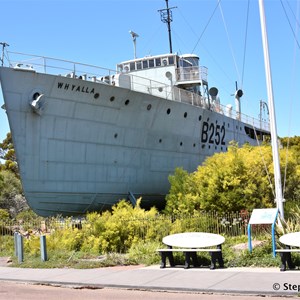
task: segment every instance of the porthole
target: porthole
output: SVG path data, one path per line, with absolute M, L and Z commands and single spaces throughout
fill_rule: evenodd
M 170 114 L 171 110 L 169 107 L 167 110 L 167 114 Z
M 33 100 L 37 100 L 40 95 L 40 94 L 41 93 L 35 92 L 32 97 Z
M 94 98 L 94 99 L 98 99 L 100 95 L 99 93 L 95 93 Z
M 113 95 L 111 98 L 110 96 L 110 100 L 112 103 L 115 99 L 115 97 Z
M 199 119 L 200 122 L 202 118 L 201 114 L 198 119 Z
M 125 105 L 128 105 L 130 101 L 128 98 L 125 102 Z
M 184 145 L 182 144 L 184 143 L 180 142 L 180 146 Z
M 148 112 L 150 109 L 151 111 L 152 106 L 150 103 L 147 107 Z
M 159 139 L 159 143 L 162 143 L 162 139 Z
M 194 142 L 193 147 L 196 147 L 196 144 Z
M 116 132 L 114 135 L 114 138 L 117 138 L 118 136 L 118 134 Z
M 188 117 L 187 116 L 187 112 L 184 113 L 184 118 Z

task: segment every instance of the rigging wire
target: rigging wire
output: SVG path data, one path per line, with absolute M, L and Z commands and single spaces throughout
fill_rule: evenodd
M 229 35 L 228 29 L 226 24 L 223 12 L 221 5 L 220 1 L 219 3 L 218 1 L 219 5 L 218 6 L 220 10 L 223 22 L 227 37 L 229 45 L 231 52 L 235 67 L 236 71 L 239 81 L 240 83 L 241 81 L 241 79 L 237 65 L 237 64 L 234 53 L 231 41 Z
M 247 46 L 248 32 L 249 16 L 250 4 L 250 0 L 248 0 L 247 12 L 246 21 L 246 29 L 245 33 L 244 48 L 243 62 L 242 71 L 241 86 L 243 86 L 244 74 L 245 68 L 246 52 Z
M 283 4 L 282 0 L 280 0 L 280 2 L 282 6 L 284 12 L 287 20 L 289 24 L 291 30 L 293 34 L 295 41 L 297 44 L 299 49 L 300 49 L 300 45 L 297 39 L 297 37 L 295 31 L 294 31 L 288 16 L 285 8 Z M 294 16 L 296 20 L 296 24 L 298 25 L 297 29 L 299 27 L 299 23 L 295 15 Z M 291 11 L 293 10 L 290 7 Z
M 211 21 L 215 13 L 221 2 L 221 0 L 217 0 L 217 4 L 214 10 L 207 23 L 201 34 L 196 43 L 196 44 L 193 49 L 191 53 L 194 53 L 195 49 L 198 45 L 198 44 L 200 41 L 207 28 Z

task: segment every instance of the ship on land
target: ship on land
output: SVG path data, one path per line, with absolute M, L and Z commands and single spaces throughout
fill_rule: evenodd
M 91 211 L 101 211 L 109 208 L 122 199 L 128 199 L 134 203 L 138 197 L 142 197 L 142 206 L 149 207 L 154 206 L 162 207 L 170 187 L 168 177 L 178 166 L 192 173 L 208 157 L 217 152 L 226 152 L 230 142 L 234 140 L 240 145 L 247 143 L 257 146 L 257 139 L 264 140 L 269 134 L 269 124 L 242 114 L 240 102 L 243 92 L 237 88 L 235 95 L 237 104 L 234 110 L 231 106 L 223 106 L 220 102 L 217 88 L 208 86 L 208 69 L 201 66 L 199 56 L 195 54 L 180 55 L 171 51 L 165 54 L 136 58 L 117 64 L 116 71 L 90 65 L 45 57 L 10 52 L 8 65 L 0 67 L 0 78 L 6 111 L 11 131 L 25 196 L 30 207 L 39 215 L 46 216 L 59 214 L 76 216 Z M 170 10 L 167 5 L 166 19 L 170 24 Z M 134 41 L 135 33 L 131 32 Z

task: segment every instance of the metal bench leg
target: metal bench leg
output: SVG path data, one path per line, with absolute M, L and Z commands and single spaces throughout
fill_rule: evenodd
M 286 255 L 285 260 L 286 258 L 286 262 L 289 268 L 290 269 L 294 269 L 295 267 L 292 261 L 291 252 L 287 252 Z M 285 247 L 288 249 L 291 249 L 291 247 L 289 246 Z
M 281 264 L 280 271 L 284 271 L 286 270 L 286 266 L 287 264 L 289 269 L 294 269 L 295 267 L 295 266 L 292 261 L 291 252 L 282 252 L 280 253 L 281 259 Z M 290 249 L 290 246 L 286 246 L 286 249 Z
M 191 259 L 192 259 L 192 263 L 194 267 L 198 267 L 199 266 L 198 262 L 197 253 L 195 252 L 187 252 L 183 253 L 185 254 L 185 267 L 183 268 L 188 269 L 190 267 L 191 263 Z
M 190 253 L 188 252 L 184 252 L 185 256 L 185 264 L 184 268 L 187 269 L 190 267 Z
M 173 252 L 168 252 L 168 256 L 169 262 L 171 267 L 174 267 L 175 265 L 174 261 Z
M 196 252 L 191 252 L 191 256 L 194 268 L 195 267 L 199 267 L 198 259 L 197 254 Z
M 161 258 L 161 263 L 160 268 L 165 268 L 166 266 L 166 253 L 164 252 L 160 252 Z
M 286 269 L 286 260 L 287 262 L 286 254 L 288 253 L 282 252 L 280 253 L 281 261 L 280 271 L 285 271 Z
M 209 253 L 211 257 L 211 264 L 210 269 L 212 270 L 216 268 L 217 254 L 219 253 L 215 252 L 209 252 Z
M 219 249 L 221 249 L 221 251 L 217 253 L 218 255 L 217 259 L 219 264 L 219 267 L 222 268 L 224 267 L 224 263 L 222 255 L 222 247 L 223 246 L 219 245 L 216 247 Z
M 166 260 L 168 257 L 169 262 L 171 267 L 174 267 L 175 266 L 173 254 L 170 250 L 170 252 L 160 252 L 161 258 L 161 263 L 160 268 L 165 268 L 166 266 Z
M 291 254 L 290 252 L 282 252 L 280 253 L 281 261 L 280 271 L 285 271 L 286 269 L 287 264 L 289 269 L 294 269 L 295 267 L 295 266 L 292 261 Z

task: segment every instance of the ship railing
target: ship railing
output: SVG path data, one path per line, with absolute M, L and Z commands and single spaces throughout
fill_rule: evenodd
M 160 82 L 146 78 L 126 73 L 120 73 L 110 69 L 87 64 L 79 63 L 71 61 L 36 55 L 13 52 L 8 51 L 8 62 L 10 67 L 16 67 L 26 69 L 32 71 L 49 74 L 77 78 L 108 84 L 117 84 L 117 76 L 122 75 L 129 76 L 130 80 L 124 82 L 127 82 L 126 88 L 143 93 L 149 94 L 169 100 L 186 103 L 196 106 L 215 111 L 217 113 L 225 115 L 233 119 L 237 119 L 245 123 L 269 132 L 269 123 L 248 116 L 244 114 L 239 114 L 233 110 L 228 111 L 228 108 L 218 103 L 209 101 L 206 97 Z M 200 76 L 202 80 L 205 80 L 206 68 L 202 69 L 200 67 Z
M 106 68 L 94 66 L 94 65 L 79 63 L 71 61 L 43 56 L 41 56 L 16 52 L 8 52 L 9 58 L 9 67 L 16 67 L 26 69 L 31 69 L 36 71 L 36 72 L 55 75 L 59 75 L 68 77 L 85 78 L 88 80 L 97 81 L 101 81 L 106 82 L 108 78 L 112 78 L 116 73 L 117 71 Z

